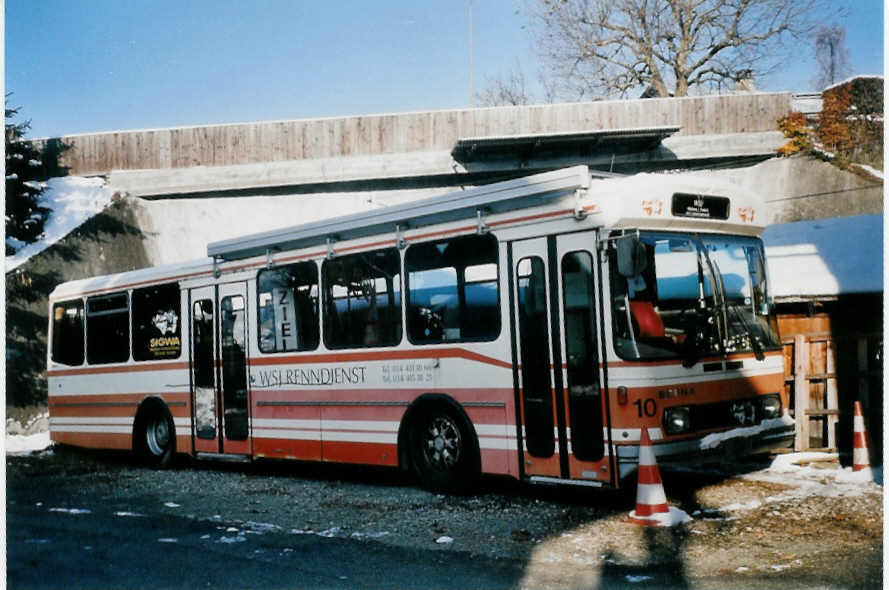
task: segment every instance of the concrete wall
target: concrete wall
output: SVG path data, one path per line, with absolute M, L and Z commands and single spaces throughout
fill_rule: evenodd
M 787 158 L 775 158 L 750 167 L 717 171 L 713 173 L 763 194 L 772 207 L 770 221 L 774 223 L 878 213 L 883 213 L 883 183 L 866 175 L 842 170 L 830 163 L 806 156 L 795 156 Z
M 418 199 L 443 193 L 443 189 L 414 189 L 399 191 L 373 191 L 361 192 L 213 198 L 160 200 L 126 199 L 142 232 L 146 260 L 152 265 L 176 263 L 206 257 L 208 243 L 281 228 Z

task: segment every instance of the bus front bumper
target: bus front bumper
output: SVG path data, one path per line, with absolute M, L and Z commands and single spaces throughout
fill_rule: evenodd
M 733 462 L 748 456 L 785 448 L 792 445 L 795 434 L 795 424 L 792 418 L 786 415 L 779 418 L 765 420 L 755 426 L 737 428 L 722 432 L 710 434 L 697 438 L 674 442 L 654 442 L 652 448 L 658 463 L 669 463 L 687 466 L 718 462 Z M 621 445 L 616 448 L 621 479 L 635 471 L 638 463 L 639 445 Z

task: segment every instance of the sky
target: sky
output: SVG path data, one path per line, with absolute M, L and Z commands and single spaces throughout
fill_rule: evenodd
M 30 138 L 105 131 L 461 108 L 472 104 L 471 79 L 478 94 L 492 77 L 521 69 L 532 94 L 543 95 L 535 81 L 539 67 L 524 0 L 398 0 L 315 2 L 303 0 L 150 0 L 5 0 L 5 89 L 8 106 L 20 107 L 20 119 L 31 121 Z M 839 19 L 825 14 L 826 25 L 836 21 L 845 26 L 853 74 L 883 74 L 883 0 L 847 0 L 848 14 Z M 772 77 L 757 81 L 757 90 L 809 92 L 816 65 L 810 48 L 805 47 Z M 470 53 L 470 1 L 472 29 Z

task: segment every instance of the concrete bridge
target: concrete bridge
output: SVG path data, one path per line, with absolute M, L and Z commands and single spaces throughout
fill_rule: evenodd
M 218 194 L 311 193 L 315 192 L 404 189 L 475 184 L 580 163 L 615 172 L 750 164 L 772 156 L 783 140 L 775 121 L 792 110 L 792 96 L 788 93 L 755 93 L 731 95 L 485 108 L 128 131 L 67 136 L 59 139 L 71 147 L 62 158 L 71 175 L 107 175 L 115 189 L 132 196 L 148 198 Z

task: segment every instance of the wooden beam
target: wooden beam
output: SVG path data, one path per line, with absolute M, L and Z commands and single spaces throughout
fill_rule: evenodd
M 796 451 L 808 450 L 809 445 L 809 418 L 806 413 L 810 406 L 808 372 L 810 363 L 808 342 L 805 335 L 797 335 L 794 340 L 794 394 L 796 430 L 794 447 Z

